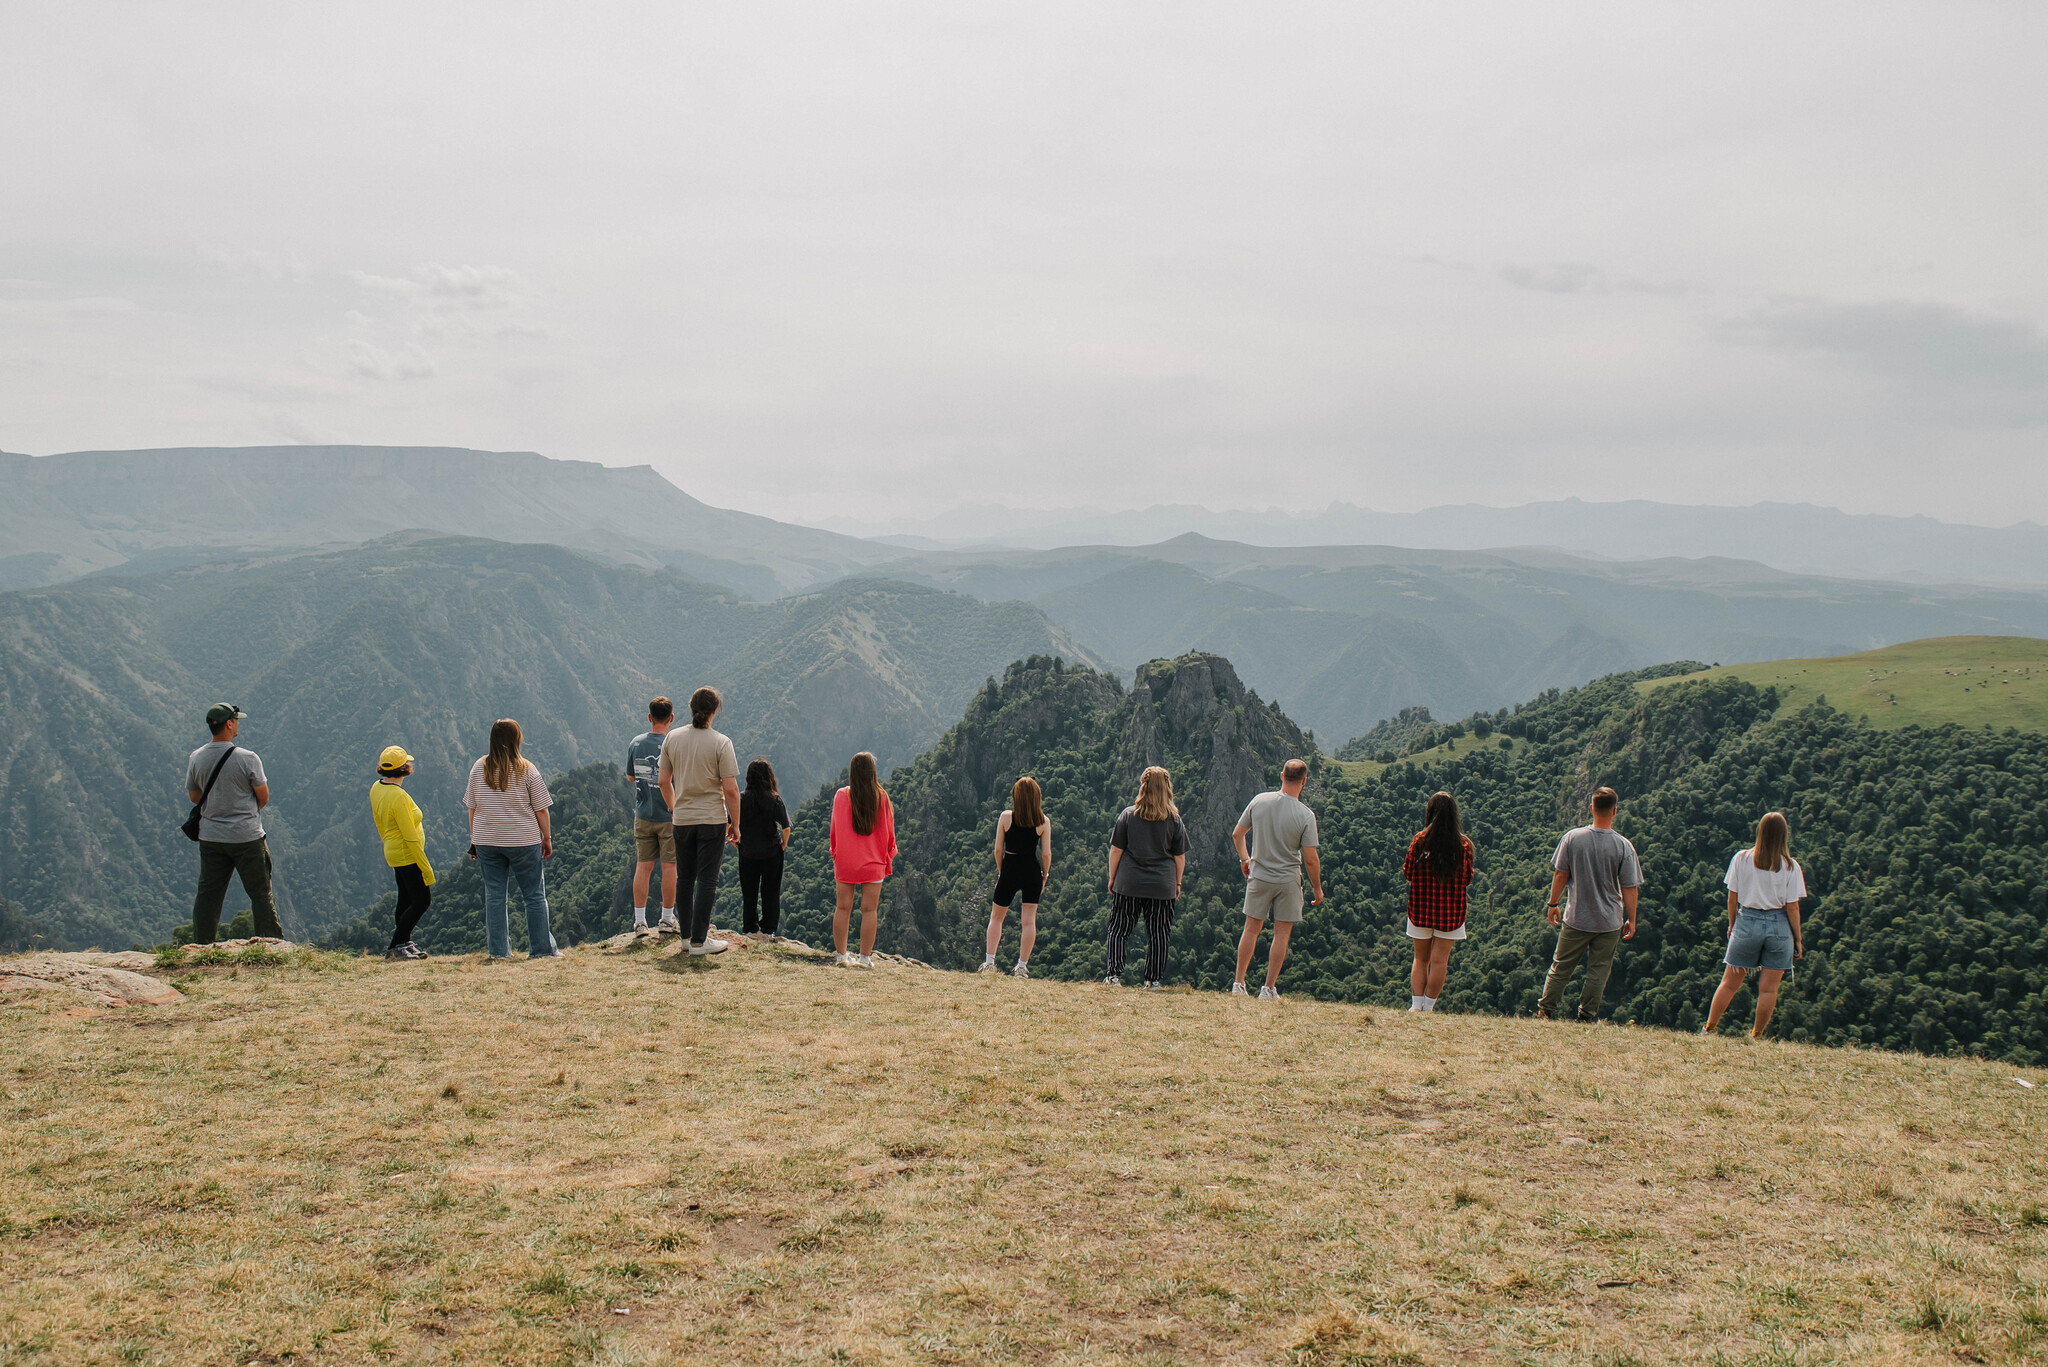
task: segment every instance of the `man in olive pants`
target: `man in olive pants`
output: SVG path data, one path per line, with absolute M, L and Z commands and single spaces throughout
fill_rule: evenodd
M 1612 829 L 1618 810 L 1618 794 L 1604 786 L 1591 795 L 1592 824 L 1567 832 L 1555 850 L 1547 913 L 1550 923 L 1561 926 L 1554 956 L 1536 1014 L 1538 1019 L 1555 1019 L 1567 983 L 1583 957 L 1587 966 L 1576 1018 L 1583 1023 L 1597 1019 L 1619 943 L 1636 933 L 1638 891 L 1641 880 L 1639 861 L 1632 843 Z
M 272 864 L 260 815 L 270 798 L 267 778 L 257 753 L 238 744 L 239 722 L 248 715 L 232 704 L 215 704 L 205 715 L 213 739 L 190 754 L 186 777 L 187 798 L 195 805 L 204 801 L 199 828 L 200 872 L 193 907 L 193 943 L 214 943 L 223 903 L 231 879 L 238 875 L 251 902 L 255 934 L 282 939 L 272 892 Z

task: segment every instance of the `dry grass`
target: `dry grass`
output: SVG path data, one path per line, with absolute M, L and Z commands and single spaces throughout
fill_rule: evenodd
M 582 949 L 555 963 L 395 965 L 300 955 L 281 967 L 200 969 L 182 1005 L 82 1013 L 35 1000 L 0 1005 L 6 1151 L 0 1159 L 0 1362 L 1116 1362 L 1716 1364 L 2040 1361 L 2048 1351 L 2048 1235 L 2039 1091 L 2013 1086 L 2008 1068 L 1641 1032 L 892 970 L 845 971 L 755 948 L 708 962 Z

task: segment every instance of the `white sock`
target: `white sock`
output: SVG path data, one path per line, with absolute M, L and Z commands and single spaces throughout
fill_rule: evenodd
M 1432 997 L 1421 997 L 1422 1008 L 1425 1012 L 1429 1012 L 1433 1011 L 1437 999 Z
M 1411 994 L 1411 1011 L 1420 1011 L 1424 1009 L 1424 1004 L 1427 999 L 1419 995 Z
M 1028 960 L 1020 957 L 1017 961 L 1017 967 L 1028 967 Z
M 634 927 L 643 929 L 647 924 L 647 909 L 643 907 L 636 907 L 634 913 Z
M 984 962 L 991 965 L 996 962 L 996 955 L 993 953 L 986 953 Z

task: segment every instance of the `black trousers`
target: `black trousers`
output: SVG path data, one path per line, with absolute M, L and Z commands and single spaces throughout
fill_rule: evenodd
M 1121 976 L 1126 960 L 1128 938 L 1137 921 L 1142 917 L 1146 928 L 1145 976 L 1147 981 L 1158 982 L 1163 979 L 1169 933 L 1176 906 L 1176 899 L 1136 898 L 1114 893 L 1107 945 L 1107 967 L 1109 976 Z
M 393 948 L 410 942 L 416 925 L 431 905 L 431 890 L 424 880 L 424 872 L 418 864 L 412 864 L 394 868 L 398 897 L 394 913 L 394 932 L 391 942 Z
M 251 901 L 255 935 L 282 939 L 282 933 L 275 909 L 272 887 L 272 865 L 265 838 L 244 842 L 199 841 L 200 869 L 192 916 L 194 943 L 211 944 L 217 939 L 221 909 L 231 878 L 238 876 Z
M 683 916 L 681 892 L 695 885 L 688 918 L 682 925 L 692 944 L 702 944 L 708 937 L 710 919 L 718 888 L 726 830 L 725 823 L 677 824 L 674 828 L 677 850 L 678 895 L 677 902 L 679 921 Z
M 761 933 L 776 934 L 779 924 L 779 900 L 784 871 L 784 855 L 779 851 L 773 855 L 760 857 L 742 856 L 737 863 L 743 904 L 743 931 L 748 934 Z

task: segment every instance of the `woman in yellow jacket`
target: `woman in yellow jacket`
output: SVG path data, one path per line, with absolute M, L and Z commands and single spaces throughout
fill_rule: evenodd
M 399 745 L 388 746 L 380 755 L 377 780 L 370 792 L 372 815 L 384 845 L 385 858 L 396 876 L 397 892 L 394 933 L 385 958 L 392 960 L 424 959 L 427 954 L 411 941 L 411 933 L 431 903 L 430 887 L 437 879 L 425 852 L 422 811 L 403 789 L 404 779 L 414 771 L 414 758 Z

